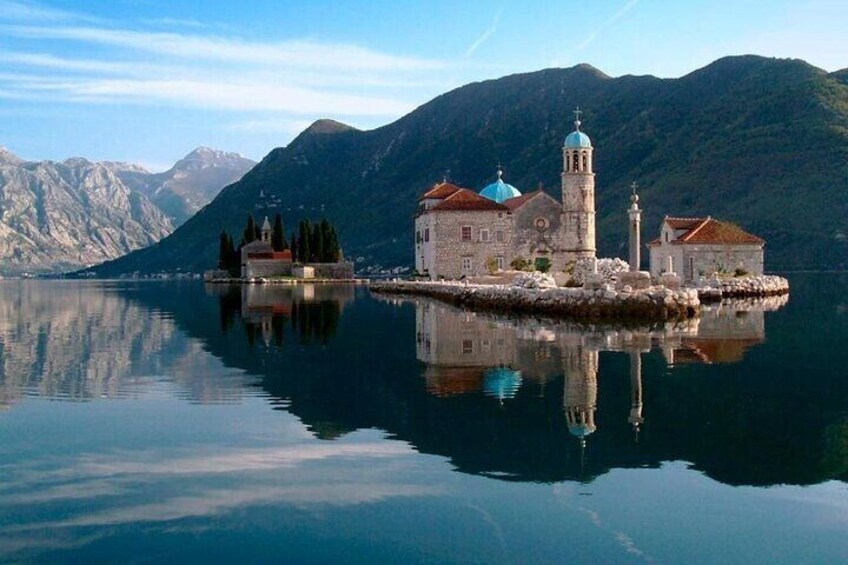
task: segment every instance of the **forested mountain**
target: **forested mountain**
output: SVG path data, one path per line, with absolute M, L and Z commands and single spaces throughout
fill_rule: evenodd
M 226 187 L 212 203 L 161 242 L 95 269 L 102 276 L 136 272 L 199 270 L 215 265 L 220 230 L 236 231 L 250 212 L 259 217 L 280 212 L 290 227 L 303 218 L 325 217 L 338 226 L 346 256 L 367 264 L 412 265 L 412 220 L 418 195 L 445 176 L 458 184 L 479 190 L 494 178 L 497 162 L 502 163 L 507 181 L 526 192 L 539 186 L 559 197 L 562 139 L 573 129 L 571 111 L 576 105 L 584 110 L 583 124 L 595 147 L 599 253 L 604 256 L 626 256 L 626 212 L 631 181 L 639 181 L 645 241 L 657 232 L 663 215 L 709 215 L 734 222 L 766 239 L 766 269 L 846 267 L 848 263 L 848 95 L 845 71 L 829 73 L 798 60 L 741 56 L 722 59 L 678 79 L 661 79 L 650 76 L 610 77 L 587 65 L 515 75 L 465 86 L 438 97 L 391 124 L 365 132 L 331 121 L 319 120 L 284 148 L 276 148 L 238 182 Z

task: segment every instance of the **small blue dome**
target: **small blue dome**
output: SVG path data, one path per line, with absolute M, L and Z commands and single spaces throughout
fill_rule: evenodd
M 502 400 L 514 397 L 522 384 L 521 372 L 504 367 L 485 369 L 484 376 L 484 394 Z
M 503 181 L 501 177 L 502 173 L 499 169 L 497 181 L 485 187 L 480 193 L 481 196 L 494 201 L 498 203 L 502 203 L 506 200 L 516 197 L 521 196 L 521 192 L 513 186 Z
M 578 130 L 576 130 L 565 137 L 564 148 L 590 148 L 592 147 L 590 139 L 586 134 Z

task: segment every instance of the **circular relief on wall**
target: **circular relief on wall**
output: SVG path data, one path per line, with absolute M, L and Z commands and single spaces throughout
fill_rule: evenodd
M 538 231 L 543 232 L 547 230 L 549 226 L 549 223 L 547 219 L 542 217 L 535 218 L 535 226 Z

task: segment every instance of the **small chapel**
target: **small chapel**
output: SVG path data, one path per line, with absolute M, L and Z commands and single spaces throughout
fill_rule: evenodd
M 496 181 L 478 192 L 444 181 L 433 186 L 419 198 L 415 222 L 415 268 L 418 273 L 431 279 L 453 279 L 484 274 L 492 268 L 507 269 L 516 258 L 528 261 L 540 270 L 562 271 L 570 261 L 596 256 L 595 218 L 595 175 L 593 171 L 593 148 L 590 138 L 581 130 L 580 109 L 575 112 L 574 131 L 566 136 L 562 149 L 561 199 L 557 200 L 539 189 L 525 194 L 503 180 L 503 171 L 498 167 Z

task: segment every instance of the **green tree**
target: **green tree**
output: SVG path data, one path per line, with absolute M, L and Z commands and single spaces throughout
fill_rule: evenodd
M 226 231 L 222 230 L 220 235 L 219 242 L 219 258 L 218 265 L 219 269 L 227 269 L 230 260 L 228 243 L 229 239 Z
M 312 253 L 313 261 L 318 262 L 323 262 L 324 258 L 324 233 L 322 228 L 323 220 L 321 224 L 316 224 L 313 226 L 312 241 Z
M 243 235 L 244 244 L 248 244 L 254 241 L 259 238 L 258 230 L 253 217 L 251 213 L 248 217 L 246 226 Z
M 299 251 L 298 243 L 299 243 L 295 233 L 293 232 L 290 238 L 290 247 L 292 254 L 292 261 L 296 263 L 299 259 L 298 251 Z
M 301 220 L 299 227 L 298 242 L 299 246 L 298 253 L 299 261 L 302 263 L 306 263 L 310 261 L 312 256 L 311 249 L 311 226 L 309 220 Z
M 280 214 L 278 213 L 275 217 L 272 238 L 272 246 L 275 251 L 281 251 L 287 248 L 287 244 L 285 237 L 283 222 Z

